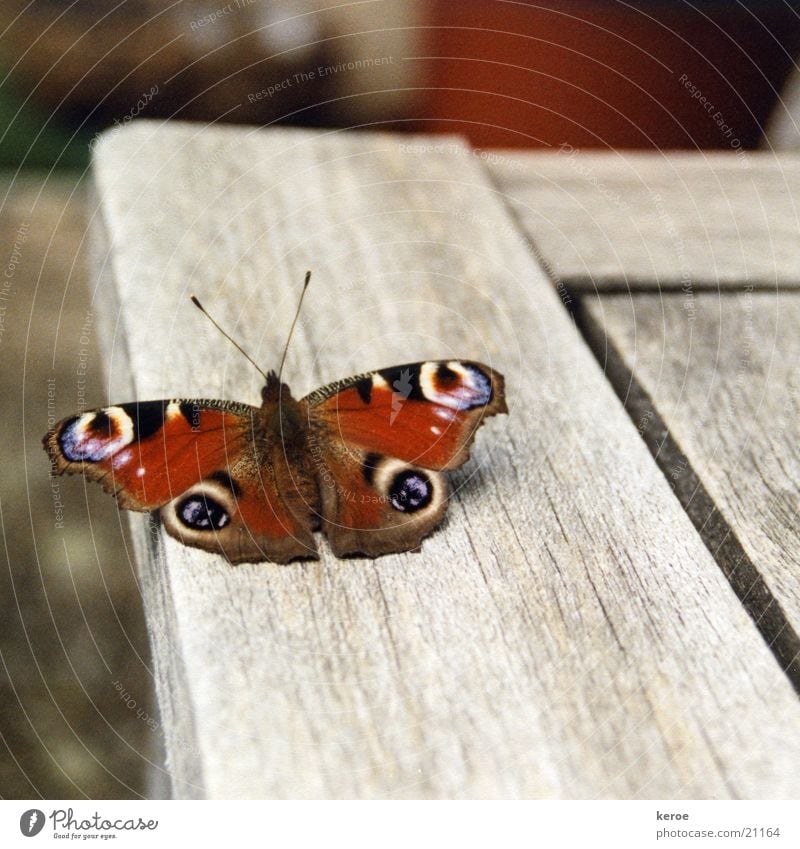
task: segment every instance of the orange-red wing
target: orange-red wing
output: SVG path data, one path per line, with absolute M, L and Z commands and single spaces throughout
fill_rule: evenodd
M 329 436 L 371 452 L 400 459 L 425 468 L 440 470 L 456 468 L 466 461 L 475 432 L 486 417 L 506 411 L 503 376 L 483 364 L 467 361 L 429 361 L 394 367 L 363 375 L 325 387 L 304 398 L 311 421 L 322 423 Z
M 322 527 L 336 556 L 361 554 L 373 557 L 417 548 L 421 542 L 441 521 L 446 511 L 448 496 L 447 482 L 444 475 L 435 471 L 422 469 L 395 458 L 381 457 L 373 453 L 366 453 L 349 446 L 347 451 L 330 450 L 326 455 L 321 477 L 320 494 L 323 520 Z
M 214 472 L 226 469 L 245 451 L 251 438 L 252 416 L 257 409 L 243 405 L 223 405 L 207 401 L 158 401 L 120 405 L 87 412 L 62 420 L 43 438 L 55 472 L 80 473 L 101 483 L 105 489 L 117 495 L 121 506 L 137 510 L 151 510 L 168 502 L 191 486 Z
M 43 440 L 56 473 L 82 473 L 116 495 L 121 508 L 145 511 L 161 508 L 160 515 L 168 532 L 185 544 L 225 555 L 231 562 L 288 561 L 297 557 L 314 557 L 316 552 L 312 531 L 317 499 L 316 485 L 305 475 L 289 475 L 280 445 L 271 445 L 273 456 L 268 458 L 264 434 L 259 431 L 258 410 L 250 406 L 210 401 L 157 401 L 121 405 L 88 412 L 60 421 Z

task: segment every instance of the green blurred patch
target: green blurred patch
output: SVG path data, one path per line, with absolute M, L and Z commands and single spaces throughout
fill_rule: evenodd
M 89 129 L 84 128 L 77 132 L 73 128 L 51 119 L 49 114 L 30 99 L 26 102 L 6 85 L 0 88 L 0 168 L 5 169 L 29 168 L 34 169 L 85 169 L 89 162 L 89 142 L 93 134 Z

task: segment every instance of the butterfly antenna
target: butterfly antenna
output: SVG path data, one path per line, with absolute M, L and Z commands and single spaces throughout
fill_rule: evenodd
M 192 303 L 203 313 L 228 341 L 230 341 L 244 356 L 259 372 L 265 379 L 268 379 L 267 375 L 250 356 L 214 319 L 206 310 L 202 305 L 196 296 L 192 295 L 191 298 Z
M 289 332 L 280 363 L 278 374 L 278 378 L 279 384 L 281 378 L 290 342 L 292 338 L 301 310 L 303 302 L 311 277 L 311 270 L 306 272 L 302 291 L 291 327 Z

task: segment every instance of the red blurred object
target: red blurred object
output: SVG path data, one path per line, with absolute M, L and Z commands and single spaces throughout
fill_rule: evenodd
M 426 101 L 419 109 L 419 129 L 463 133 L 478 147 L 558 146 L 566 142 L 576 147 L 719 148 L 754 147 L 800 44 L 800 21 L 797 10 L 782 2 L 741 3 L 721 2 L 653 2 L 634 5 L 617 2 L 499 2 L 495 0 L 465 0 L 455 3 L 439 1 L 433 8 L 427 44 L 420 50 L 419 71 L 428 89 Z

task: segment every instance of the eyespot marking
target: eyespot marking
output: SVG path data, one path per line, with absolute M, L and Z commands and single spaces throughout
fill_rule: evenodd
M 436 376 L 439 383 L 442 384 L 452 383 L 458 379 L 458 375 L 456 371 L 452 370 L 447 363 L 440 363 L 437 370 Z
M 406 470 L 397 474 L 392 481 L 388 492 L 389 500 L 393 508 L 403 513 L 413 513 L 426 507 L 431 503 L 433 496 L 433 487 L 430 480 L 426 474 L 420 470 Z
M 241 488 L 237 482 L 226 471 L 218 471 L 211 474 L 209 478 L 219 483 L 228 489 L 235 497 L 239 497 L 241 494 Z
M 114 454 L 129 445 L 134 439 L 133 423 L 123 407 L 111 407 L 99 411 L 84 413 L 65 422 L 58 437 L 58 444 L 64 458 L 70 462 L 98 462 Z
M 225 527 L 230 522 L 230 516 L 222 506 L 207 494 L 195 493 L 187 497 L 176 506 L 176 514 L 181 523 L 191 530 L 200 531 L 216 531 Z
M 381 455 L 374 453 L 370 453 L 365 456 L 362 465 L 362 473 L 364 478 L 368 484 L 372 485 L 376 471 L 381 460 Z
M 419 377 L 419 385 L 424 398 L 436 404 L 457 411 L 465 411 L 488 405 L 494 396 L 491 378 L 474 364 L 454 361 L 444 363 L 428 362 L 421 365 Z
M 107 438 L 111 438 L 115 435 L 114 430 L 114 423 L 104 410 L 100 410 L 86 423 L 86 431 L 90 430 L 97 433 L 104 431 Z
M 129 448 L 124 448 L 113 455 L 111 459 L 112 468 L 116 470 L 120 469 L 130 463 L 134 456 L 133 451 Z

